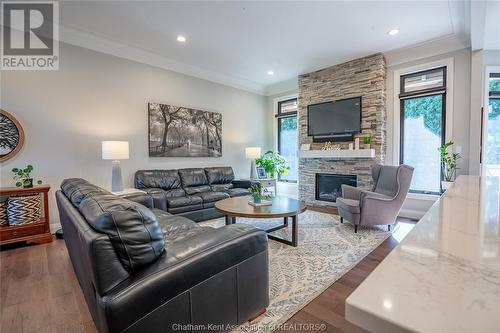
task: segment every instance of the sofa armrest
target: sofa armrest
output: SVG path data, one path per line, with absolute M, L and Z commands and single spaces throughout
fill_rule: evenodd
M 121 331 L 171 301 L 178 301 L 182 293 L 191 292 L 195 288 L 216 275 L 237 267 L 244 272 L 249 271 L 260 278 L 253 279 L 253 286 L 248 279 L 241 279 L 242 285 L 235 286 L 235 293 L 239 290 L 251 290 L 264 296 L 268 303 L 268 283 L 267 236 L 265 232 L 245 224 L 234 224 L 217 229 L 208 228 L 202 232 L 186 240 L 173 243 L 158 260 L 132 275 L 108 293 L 103 299 L 108 322 L 118 326 L 109 329 L 112 331 Z M 217 290 L 203 290 L 208 294 L 217 295 Z M 190 308 L 191 302 L 182 305 Z M 227 288 L 233 285 L 227 280 Z M 260 258 L 252 262 L 252 258 Z M 247 268 L 243 265 L 252 265 Z M 267 307 L 267 303 L 262 306 Z
M 147 207 L 148 208 L 154 208 L 154 204 L 152 196 L 146 193 L 132 193 L 130 194 L 122 195 L 121 197 L 128 200 L 141 204 Z
M 255 182 L 251 180 L 240 179 L 242 180 L 233 180 L 232 183 L 234 188 L 243 188 L 247 189 L 251 187 L 251 186 L 256 184 L 259 182 Z
M 152 199 L 153 203 L 153 207 L 148 207 L 151 208 L 156 208 L 161 209 L 166 211 L 167 209 L 167 195 L 165 191 L 163 189 L 159 188 L 141 188 L 141 190 L 146 192 Z

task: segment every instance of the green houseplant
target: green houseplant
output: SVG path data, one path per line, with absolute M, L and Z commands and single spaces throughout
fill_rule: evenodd
M 33 179 L 30 174 L 33 170 L 33 166 L 31 165 L 27 165 L 26 168 L 13 168 L 12 171 L 14 175 L 13 179 L 16 180 L 16 187 L 30 188 L 33 187 Z M 42 180 L 37 180 L 37 184 L 40 185 L 42 184 Z
M 270 195 L 267 194 L 260 183 L 255 183 L 249 188 L 248 189 L 252 195 L 253 201 L 255 203 L 260 203 L 263 201 L 261 200 L 266 200 L 270 198 Z
M 283 175 L 287 174 L 290 167 L 287 160 L 282 156 L 270 150 L 264 154 L 260 157 L 255 160 L 257 166 L 263 167 L 266 173 L 269 178 L 276 178 L 277 174 Z
M 438 148 L 440 155 L 441 164 L 443 172 L 443 176 L 444 180 L 442 182 L 442 187 L 444 191 L 449 188 L 453 182 L 456 176 L 457 162 L 461 157 L 459 153 L 453 153 L 449 151 L 452 147 L 454 143 L 453 141 L 450 141 Z
M 372 140 L 371 135 L 367 135 L 362 138 L 362 142 L 363 142 L 365 150 L 366 149 L 370 149 L 371 141 Z

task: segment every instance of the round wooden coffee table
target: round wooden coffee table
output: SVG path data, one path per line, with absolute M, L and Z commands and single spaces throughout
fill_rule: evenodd
M 298 239 L 297 226 L 298 215 L 306 210 L 306 204 L 295 199 L 284 197 L 275 197 L 271 199 L 273 205 L 255 207 L 249 204 L 250 196 L 243 197 L 235 197 L 221 200 L 215 203 L 216 209 L 226 215 L 226 226 L 235 223 L 236 217 L 257 218 L 283 218 L 284 222 L 282 225 L 265 230 L 268 234 L 268 238 L 277 241 L 296 247 Z M 285 239 L 274 235 L 270 235 L 269 233 L 288 226 L 288 218 L 292 219 L 292 235 L 291 240 Z

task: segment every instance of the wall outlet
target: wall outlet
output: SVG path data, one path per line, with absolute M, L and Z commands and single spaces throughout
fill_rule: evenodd
M 455 149 L 455 153 L 461 154 L 462 152 L 462 146 L 456 146 Z

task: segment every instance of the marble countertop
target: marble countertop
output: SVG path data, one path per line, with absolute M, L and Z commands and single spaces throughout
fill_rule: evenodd
M 500 178 L 494 177 L 460 176 L 452 187 L 448 189 L 401 242 L 377 267 L 346 300 L 346 318 L 353 323 L 372 332 L 500 332 Z

